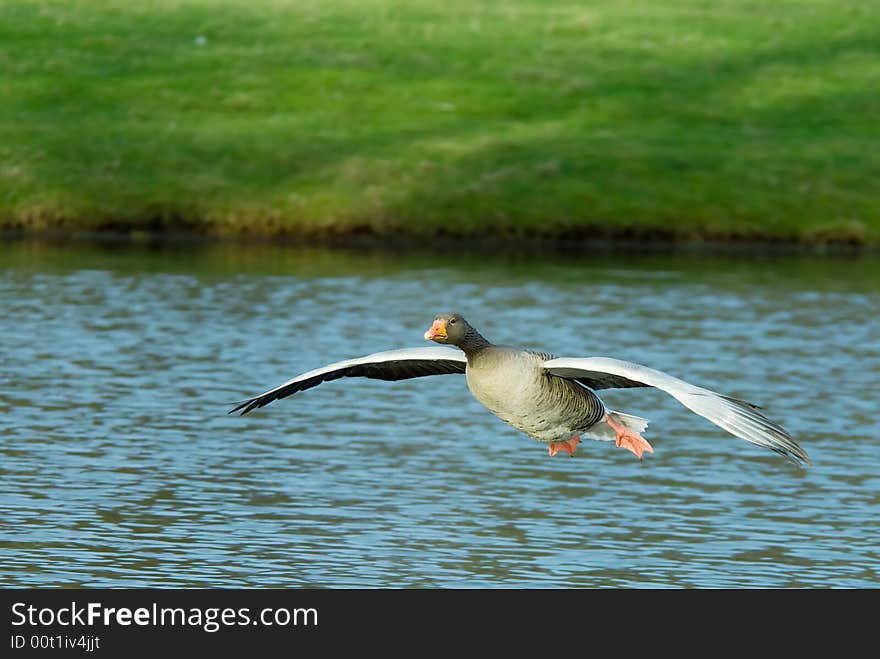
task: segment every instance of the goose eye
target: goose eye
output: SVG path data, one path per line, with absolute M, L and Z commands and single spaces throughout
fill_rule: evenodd
M 456 323 L 456 319 L 454 318 L 453 318 L 449 320 L 449 324 L 454 324 Z

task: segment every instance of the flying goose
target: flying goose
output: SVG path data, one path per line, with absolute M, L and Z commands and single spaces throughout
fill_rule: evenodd
M 648 425 L 647 420 L 607 408 L 595 392 L 600 389 L 653 387 L 668 393 L 686 407 L 732 434 L 754 444 L 768 448 L 798 464 L 810 463 L 808 455 L 786 430 L 764 416 L 755 405 L 696 386 L 657 370 L 642 365 L 605 357 L 557 357 L 551 354 L 490 343 L 458 313 L 444 313 L 436 316 L 423 338 L 439 344 L 451 344 L 459 349 L 436 346 L 391 350 L 334 363 L 302 374 L 257 396 L 240 402 L 229 412 L 244 414 L 277 400 L 341 377 L 363 377 L 393 381 L 432 375 L 465 374 L 468 386 L 475 398 L 496 416 L 535 439 L 549 445 L 549 456 L 561 451 L 572 457 L 582 435 L 599 440 L 612 440 L 641 459 L 645 451 L 653 453 L 653 448 L 640 434 Z

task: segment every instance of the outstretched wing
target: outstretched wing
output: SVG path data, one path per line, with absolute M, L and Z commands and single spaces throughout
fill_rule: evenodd
M 578 358 L 563 358 L 548 359 L 544 364 L 545 369 L 553 375 L 586 383 L 593 382 L 598 386 L 588 385 L 594 388 L 606 388 L 648 386 L 662 390 L 675 398 L 686 407 L 732 434 L 754 444 L 768 448 L 798 463 L 810 463 L 808 455 L 786 430 L 763 415 L 755 405 L 696 386 L 657 370 L 641 365 L 606 357 Z
M 256 408 L 265 406 L 275 400 L 280 399 L 316 386 L 324 382 L 345 377 L 362 377 L 393 381 L 433 375 L 464 373 L 467 361 L 465 354 L 457 349 L 441 347 L 426 347 L 386 351 L 338 362 L 307 372 L 257 396 L 240 402 L 229 413 L 240 411 L 242 415 Z

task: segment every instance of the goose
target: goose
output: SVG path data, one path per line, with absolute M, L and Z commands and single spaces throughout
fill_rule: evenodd
M 641 434 L 649 424 L 646 419 L 609 409 L 595 392 L 604 389 L 653 387 L 669 394 L 687 408 L 735 436 L 771 450 L 800 465 L 811 462 L 806 452 L 785 429 L 765 416 L 756 405 L 691 384 L 666 373 L 638 364 L 607 357 L 558 357 L 549 353 L 493 344 L 486 339 L 458 313 L 441 313 L 424 334 L 425 339 L 443 345 L 390 350 L 333 363 L 299 375 L 259 395 L 239 402 L 229 413 L 245 414 L 272 402 L 342 377 L 362 377 L 392 381 L 435 375 L 465 374 L 468 387 L 475 398 L 494 415 L 531 437 L 548 445 L 548 455 L 553 456 L 560 452 L 573 456 L 582 436 L 598 440 L 611 441 L 642 459 L 645 452 L 654 453 L 653 447 Z

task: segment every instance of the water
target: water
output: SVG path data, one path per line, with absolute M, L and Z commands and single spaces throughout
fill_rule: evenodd
M 880 260 L 871 259 L 598 255 L 471 257 L 450 253 L 408 255 L 261 247 L 199 246 L 158 248 L 0 244 L 0 583 L 10 586 L 572 587 L 877 587 L 880 583 L 880 425 L 876 413 L 880 359 Z M 331 361 L 396 347 L 419 346 L 435 311 L 460 309 L 491 340 L 551 350 L 560 355 L 607 355 L 642 362 L 716 390 L 756 402 L 797 436 L 815 463 L 806 470 L 727 434 L 654 389 L 606 392 L 610 405 L 652 420 L 648 436 L 657 451 L 642 462 L 608 443 L 582 442 L 577 457 L 547 457 L 546 448 L 497 420 L 471 399 L 462 376 L 447 376 L 392 383 L 355 379 L 332 382 L 244 417 L 225 415 L 231 403 Z

